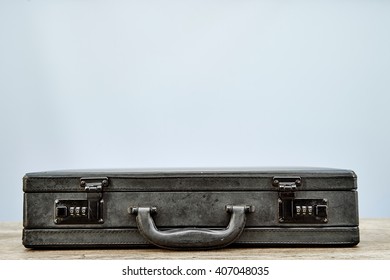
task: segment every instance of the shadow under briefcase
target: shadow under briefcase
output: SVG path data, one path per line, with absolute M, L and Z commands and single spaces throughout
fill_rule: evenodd
M 126 248 L 152 246 L 173 249 L 208 249 L 224 247 L 231 244 L 238 246 L 352 246 L 359 243 L 357 181 L 355 173 L 349 170 L 317 168 L 294 168 L 296 169 L 172 170 L 79 170 L 40 172 L 26 174 L 23 181 L 24 199 L 24 218 L 23 241 L 24 246 L 30 248 L 84 248 L 119 247 Z

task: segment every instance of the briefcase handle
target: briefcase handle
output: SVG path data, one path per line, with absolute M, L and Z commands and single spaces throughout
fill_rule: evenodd
M 246 214 L 249 213 L 254 212 L 254 206 L 231 206 L 226 206 L 226 211 L 231 214 L 230 222 L 225 229 L 221 230 L 198 228 L 191 228 L 164 230 L 162 231 L 157 228 L 151 214 L 157 211 L 155 207 L 129 207 L 129 213 L 136 215 L 137 226 L 140 232 L 146 240 L 155 245 L 163 248 L 172 249 L 207 249 L 220 248 L 229 245 L 238 239 L 243 231 L 246 223 Z

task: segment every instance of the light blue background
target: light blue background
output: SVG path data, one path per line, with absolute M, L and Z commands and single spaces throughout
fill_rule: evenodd
M 1 174 L 0 221 L 20 221 L 22 217 L 22 178 L 25 172 L 75 168 L 286 166 L 316 166 L 354 169 L 359 177 L 360 217 L 390 217 L 389 197 L 390 135 L 389 123 L 390 79 L 390 1 L 363 1 L 194 1 L 6 1 L 0 0 L 0 78 L 1 108 L 0 112 L 1 136 L 0 140 Z

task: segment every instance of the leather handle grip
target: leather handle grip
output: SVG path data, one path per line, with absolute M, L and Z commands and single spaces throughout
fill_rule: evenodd
M 230 221 L 226 228 L 222 230 L 217 230 L 198 228 L 191 228 L 164 230 L 162 231 L 157 228 L 153 219 L 151 213 L 156 211 L 156 207 L 137 207 L 129 208 L 129 212 L 136 215 L 137 226 L 140 232 L 146 240 L 155 245 L 163 248 L 172 249 L 208 249 L 224 247 L 232 243 L 239 238 L 245 226 L 246 220 L 246 213 L 255 211 L 253 206 L 226 206 L 226 210 L 231 213 Z

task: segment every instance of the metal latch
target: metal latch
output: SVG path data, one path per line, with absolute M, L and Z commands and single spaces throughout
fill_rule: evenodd
M 102 223 L 104 222 L 103 209 L 104 202 L 103 197 L 103 188 L 109 186 L 109 181 L 107 177 L 85 177 L 80 179 L 80 186 L 86 191 L 86 199 L 82 200 L 55 200 L 54 212 L 54 222 L 57 224 L 91 224 Z
M 323 198 L 307 199 L 297 199 L 296 194 L 299 187 L 302 186 L 302 179 L 299 177 L 291 177 L 277 176 L 279 177 L 273 177 L 272 185 L 278 188 L 279 218 L 280 223 L 328 223 L 328 200 Z
M 284 177 L 280 176 L 278 177 L 273 177 L 273 186 L 278 187 L 280 196 L 281 195 L 284 194 L 292 194 L 296 191 L 299 186 L 301 186 L 302 182 L 300 177 Z
M 103 187 L 107 187 L 109 182 L 107 177 L 86 177 L 80 179 L 80 186 L 84 188 L 86 192 L 102 192 Z

